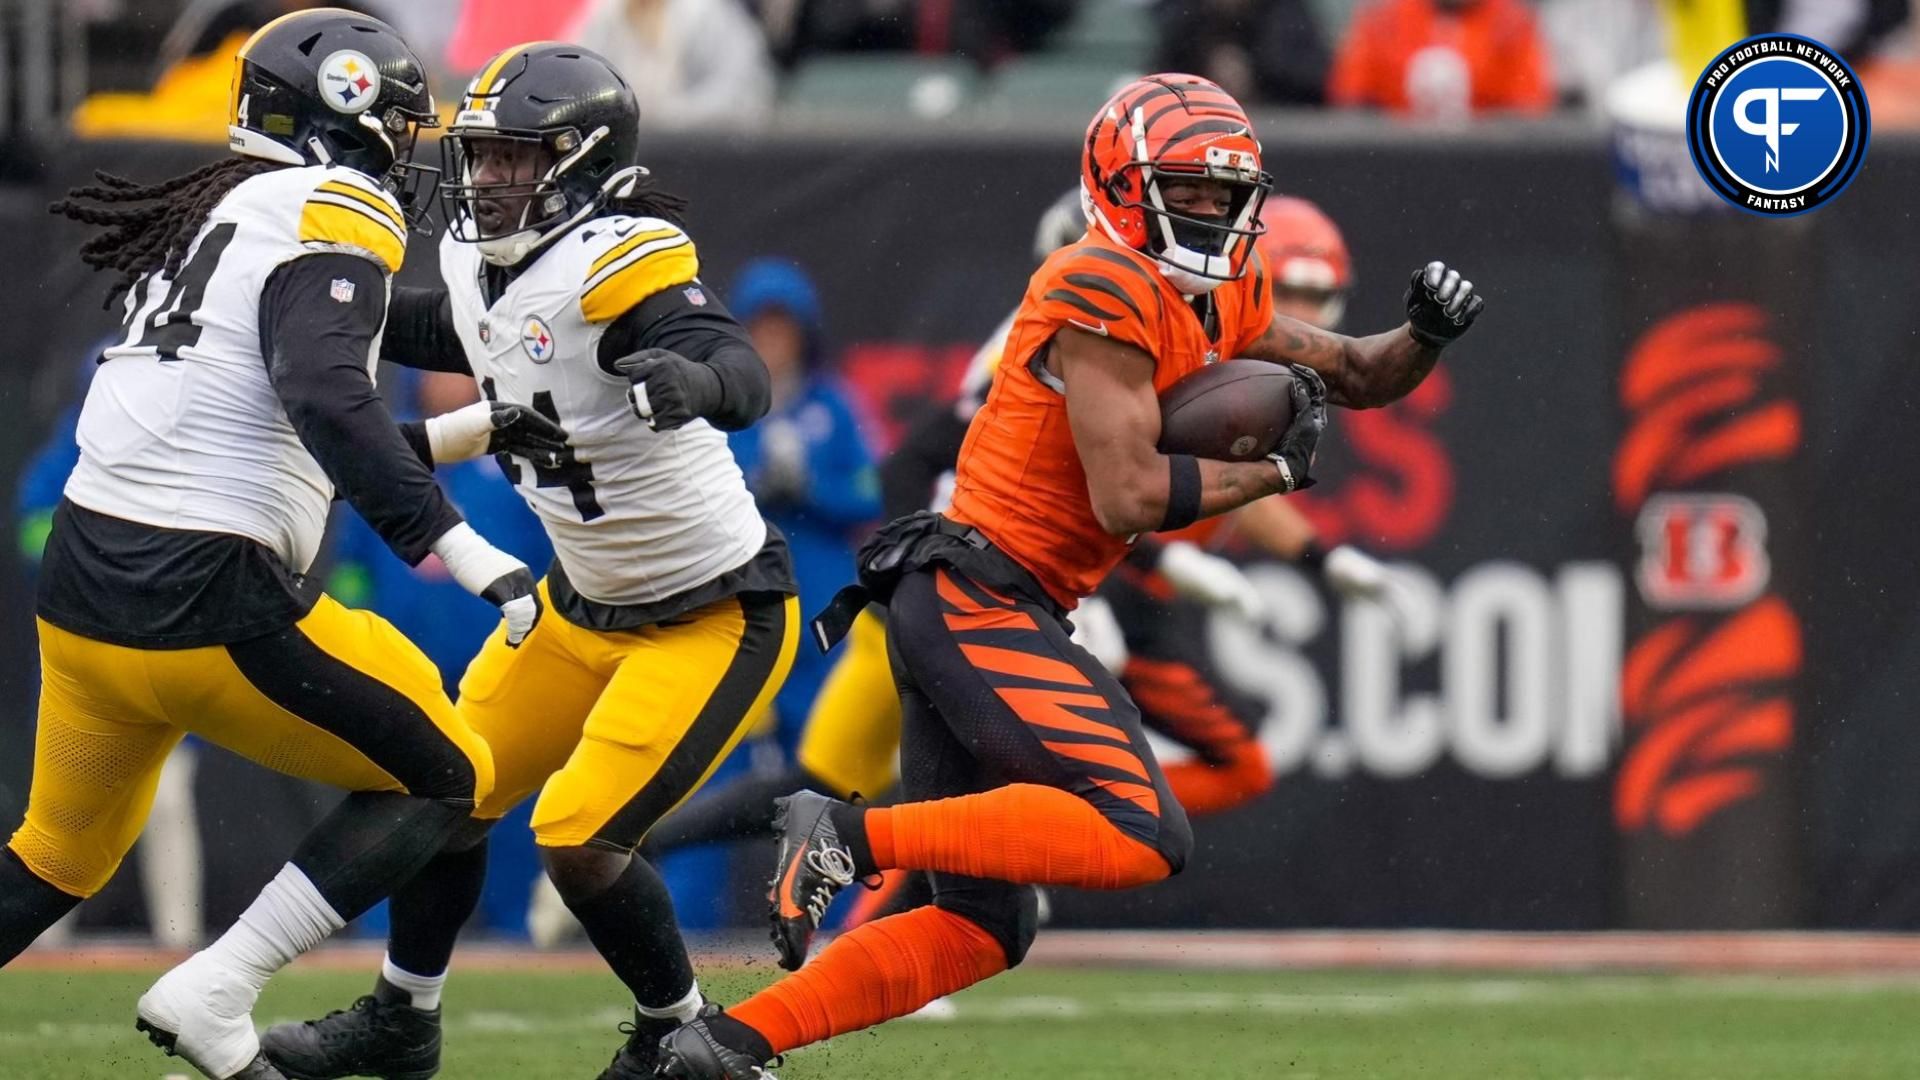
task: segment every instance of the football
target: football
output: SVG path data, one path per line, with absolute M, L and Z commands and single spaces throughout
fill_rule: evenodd
M 1234 461 L 1257 460 L 1272 451 L 1291 421 L 1293 375 L 1287 367 L 1258 360 L 1234 359 L 1207 366 L 1177 381 L 1161 395 L 1162 429 L 1158 449 L 1164 453 Z

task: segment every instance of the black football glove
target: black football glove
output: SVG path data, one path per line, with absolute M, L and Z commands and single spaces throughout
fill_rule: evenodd
M 1327 425 L 1326 390 L 1324 382 L 1317 372 L 1303 365 L 1289 365 L 1295 377 L 1292 389 L 1293 419 L 1268 459 L 1274 462 L 1282 477 L 1284 494 L 1306 489 L 1317 482 L 1310 474 L 1318 442 Z
M 628 397 L 635 413 L 653 430 L 670 431 L 712 413 L 722 405 L 723 389 L 719 375 L 709 366 L 686 358 L 670 350 L 654 348 L 641 351 L 615 361 L 614 366 L 631 381 Z
M 1443 348 L 1464 334 L 1484 308 L 1484 299 L 1474 294 L 1473 284 L 1441 261 L 1433 261 L 1413 273 L 1406 295 L 1406 306 L 1412 336 L 1421 343 L 1436 349 Z
M 510 648 L 518 648 L 542 617 L 543 607 L 535 580 L 528 568 L 522 567 L 497 578 L 478 593 L 479 597 L 500 609 L 507 628 L 506 643 Z
M 492 431 L 488 438 L 487 453 L 510 453 L 544 466 L 553 467 L 559 464 L 561 454 L 568 449 L 568 433 L 555 422 L 531 408 L 519 404 L 493 403 L 491 411 Z

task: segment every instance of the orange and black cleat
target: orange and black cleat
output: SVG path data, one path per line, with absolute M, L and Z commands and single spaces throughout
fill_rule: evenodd
M 841 840 L 830 811 L 846 804 L 808 790 L 775 800 L 776 813 L 774 825 L 780 840 L 776 870 L 769 895 L 772 936 L 782 968 L 794 972 L 804 964 L 812 938 L 834 896 L 856 879 L 853 851 Z

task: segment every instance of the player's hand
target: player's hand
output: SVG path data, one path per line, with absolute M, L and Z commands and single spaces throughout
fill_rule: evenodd
M 1400 586 L 1387 566 L 1364 551 L 1351 545 L 1342 544 L 1327 552 L 1321 564 L 1322 574 L 1329 587 L 1344 597 L 1371 601 L 1384 607 L 1398 625 L 1405 626 L 1409 618 Z
M 1293 419 L 1269 458 L 1280 472 L 1282 483 L 1281 494 L 1289 494 L 1312 486 L 1316 481 L 1310 474 L 1318 443 L 1327 423 L 1325 383 L 1317 372 L 1303 365 L 1289 365 L 1296 378 L 1292 389 Z
M 1126 645 L 1124 633 L 1110 605 L 1097 595 L 1082 600 L 1071 616 L 1072 641 L 1084 649 L 1112 674 L 1119 675 L 1124 668 L 1130 655 Z
M 1436 349 L 1445 347 L 1464 334 L 1484 308 L 1484 299 L 1474 293 L 1474 284 L 1440 261 L 1433 261 L 1413 273 L 1406 295 L 1406 304 L 1411 334 L 1417 341 Z
M 557 455 L 566 449 L 567 432 L 551 420 L 526 406 L 486 401 L 479 401 L 447 413 L 428 418 L 424 425 L 434 463 L 443 464 L 469 460 L 488 453 L 506 452 L 516 454 L 545 465 L 557 465 Z
M 711 413 L 720 406 L 723 392 L 719 375 L 709 366 L 688 359 L 672 351 L 655 348 L 635 353 L 615 361 L 615 367 L 630 380 L 628 397 L 635 414 L 655 430 L 670 431 Z
M 552 420 L 531 408 L 518 404 L 494 403 L 490 416 L 492 427 L 486 448 L 488 453 L 509 453 L 549 467 L 557 466 L 563 453 L 568 450 L 568 432 Z
M 487 542 L 465 522 L 461 522 L 435 541 L 430 550 L 442 560 L 451 576 L 465 589 L 499 608 L 505 623 L 507 645 L 517 648 L 533 630 L 544 612 L 533 576 L 523 562 Z
M 1210 606 L 1231 609 L 1250 622 L 1262 619 L 1267 615 L 1266 605 L 1257 588 L 1238 566 L 1228 560 L 1209 553 L 1187 541 L 1170 541 L 1165 543 L 1156 567 L 1181 595 L 1198 600 Z

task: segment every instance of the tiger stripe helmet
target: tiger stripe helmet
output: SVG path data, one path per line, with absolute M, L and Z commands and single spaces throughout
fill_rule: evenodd
M 1261 227 L 1258 215 L 1272 180 L 1261 166 L 1261 149 L 1242 105 L 1215 83 L 1193 75 L 1173 73 L 1146 76 L 1124 86 L 1099 110 L 1088 129 L 1081 176 L 1091 222 L 1116 242 L 1154 257 L 1169 280 L 1185 294 L 1202 294 L 1245 273 Z M 1228 213 L 1221 219 L 1201 219 L 1168 211 L 1160 186 L 1169 177 L 1212 179 L 1226 184 L 1231 194 Z
M 1315 204 L 1303 198 L 1286 196 L 1269 199 L 1259 215 L 1265 230 L 1256 243 L 1277 294 L 1288 291 L 1317 301 L 1321 309 L 1315 323 L 1323 328 L 1334 328 L 1343 317 L 1347 294 L 1353 285 L 1351 259 L 1343 237 L 1336 224 Z

